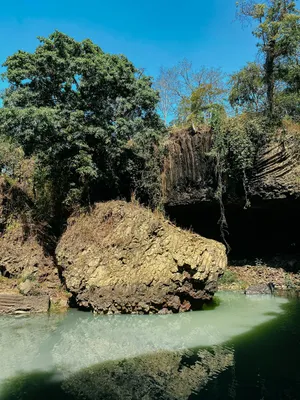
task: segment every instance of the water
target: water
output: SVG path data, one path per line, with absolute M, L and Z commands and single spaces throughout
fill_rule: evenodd
M 234 293 L 219 293 L 215 306 L 203 311 L 172 315 L 157 315 L 141 316 L 137 315 L 99 316 L 72 310 L 65 315 L 18 317 L 0 316 L 0 400 L 79 399 L 97 400 L 102 399 L 166 399 L 170 400 L 205 399 L 300 399 L 300 374 L 298 366 L 300 358 L 300 301 L 266 296 L 249 297 Z

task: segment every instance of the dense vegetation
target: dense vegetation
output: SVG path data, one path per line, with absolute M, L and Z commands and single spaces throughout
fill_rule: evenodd
M 164 127 L 156 111 L 158 94 L 152 87 L 151 80 L 135 67 L 126 57 L 106 54 L 89 40 L 78 42 L 59 32 L 55 32 L 48 38 L 39 38 L 40 45 L 33 54 L 20 51 L 7 58 L 5 63 L 6 71 L 4 77 L 10 84 L 3 97 L 3 107 L 0 113 L 0 126 L 2 137 L 0 148 L 2 171 L 13 178 L 18 178 L 15 165 L 20 163 L 20 151 L 24 157 L 31 157 L 34 161 L 33 186 L 34 200 L 43 217 L 52 220 L 62 221 L 67 212 L 77 204 L 87 204 L 95 200 L 111 198 L 119 196 L 128 197 L 132 192 L 145 201 L 151 202 L 158 201 L 159 191 L 159 173 L 156 169 L 155 161 L 160 155 L 160 140 Z
M 293 0 L 271 0 L 261 3 L 251 0 L 243 0 L 237 4 L 237 16 L 244 23 L 252 23 L 259 51 L 258 61 L 249 62 L 243 69 L 227 78 L 220 69 L 201 67 L 195 69 L 186 59 L 172 68 L 162 68 L 155 83 L 124 56 L 106 54 L 90 40 L 79 42 L 60 32 L 55 32 L 47 38 L 39 38 L 40 44 L 33 53 L 19 51 L 7 58 L 3 77 L 9 84 L 3 95 L 3 106 L 0 110 L 0 169 L 9 184 L 23 183 L 32 202 L 36 220 L 45 220 L 52 226 L 61 227 L 67 215 L 78 206 L 91 204 L 97 200 L 115 198 L 129 198 L 133 193 L 143 202 L 156 206 L 161 203 L 160 177 L 164 145 L 167 129 L 172 133 L 172 127 L 189 127 L 195 131 L 204 124 L 210 127 L 213 138 L 213 146 L 210 155 L 215 161 L 218 186 L 216 193 L 223 213 L 220 222 L 223 233 L 227 225 L 222 200 L 228 176 L 238 181 L 243 188 L 247 205 L 248 180 L 258 151 L 268 140 L 273 140 L 279 130 L 283 132 L 287 122 L 294 124 L 300 123 L 300 14 Z

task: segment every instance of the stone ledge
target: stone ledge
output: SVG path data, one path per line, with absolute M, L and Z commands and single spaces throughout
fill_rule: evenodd
M 48 312 L 50 305 L 50 300 L 49 296 L 45 295 L 39 296 L 25 296 L 13 294 L 0 293 L 0 314 L 14 314 L 35 313 Z

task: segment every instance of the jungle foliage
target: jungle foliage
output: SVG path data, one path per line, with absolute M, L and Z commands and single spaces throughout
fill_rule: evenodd
M 10 142 L 14 142 L 22 149 L 25 157 L 33 157 L 35 161 L 34 185 L 37 196 L 45 205 L 45 212 L 56 218 L 60 217 L 77 204 L 86 204 L 93 201 L 115 197 L 130 197 L 131 192 L 136 192 L 138 197 L 150 203 L 159 201 L 158 188 L 159 183 L 158 162 L 160 155 L 160 143 L 165 129 L 155 109 L 159 98 L 157 91 L 152 88 L 151 79 L 143 74 L 123 55 L 112 55 L 105 53 L 96 45 L 89 40 L 79 42 L 60 32 L 55 32 L 47 38 L 39 38 L 40 44 L 33 53 L 19 51 L 8 58 L 4 64 L 6 71 L 3 77 L 10 84 L 3 96 L 3 106 L 0 110 L 0 131 Z M 2 160 L 3 167 L 13 174 L 14 167 L 7 154 Z
M 237 3 L 237 16 L 244 23 L 251 23 L 259 51 L 257 60 L 249 63 L 231 76 L 226 76 L 219 68 L 195 67 L 186 59 L 171 68 L 162 68 L 155 83 L 124 56 L 108 54 L 90 40 L 76 41 L 65 34 L 56 31 L 47 38 L 39 37 L 39 45 L 34 52 L 19 51 L 7 58 L 3 78 L 9 84 L 3 95 L 3 105 L 0 109 L 0 173 L 20 183 L 25 165 L 30 165 L 30 191 L 37 215 L 60 227 L 66 216 L 78 206 L 89 205 L 96 201 L 114 198 L 130 198 L 132 192 L 142 202 L 154 207 L 161 204 L 161 171 L 167 127 L 191 127 L 196 133 L 202 125 L 209 126 L 212 136 L 212 147 L 209 154 L 215 162 L 218 186 L 216 192 L 221 208 L 221 226 L 226 230 L 223 196 L 231 179 L 238 182 L 244 190 L 246 207 L 248 204 L 248 184 L 258 151 L 281 129 L 284 120 L 294 123 L 300 122 L 300 15 L 293 0 L 267 0 L 261 3 L 254 0 L 243 0 Z

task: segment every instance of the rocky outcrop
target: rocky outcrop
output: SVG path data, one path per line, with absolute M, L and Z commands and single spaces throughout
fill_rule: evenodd
M 281 132 L 268 144 L 262 147 L 256 156 L 256 160 L 253 169 L 247 173 L 247 200 L 241 179 L 236 179 L 234 174 L 224 177 L 222 198 L 227 222 L 229 235 L 225 231 L 226 239 L 230 246 L 232 259 L 240 259 L 254 256 L 258 258 L 274 255 L 274 250 L 283 253 L 291 253 L 300 252 L 299 228 L 300 218 L 300 170 L 299 127 L 294 127 L 295 131 L 289 130 L 289 134 Z M 217 198 L 218 188 L 215 168 L 209 155 L 212 142 L 212 133 L 208 131 L 194 132 L 186 130 L 181 130 L 169 138 L 167 154 L 165 158 L 163 176 L 163 191 L 166 210 L 171 220 L 181 227 L 192 227 L 194 231 L 206 237 L 221 241 L 224 233 L 220 234 L 220 204 Z
M 35 313 L 48 312 L 50 305 L 50 299 L 48 295 L 40 296 L 25 296 L 13 294 L 4 294 L 0 293 L 0 314 L 16 314 Z
M 217 189 L 217 184 L 215 176 L 215 169 L 212 159 L 209 155 L 212 143 L 212 132 L 208 129 L 197 132 L 183 129 L 172 135 L 169 140 L 167 155 L 164 162 L 163 187 L 166 206 L 177 206 L 209 202 L 216 202 L 215 194 Z M 270 143 L 262 148 L 258 154 L 251 176 L 248 182 L 249 199 L 271 200 L 291 198 L 300 200 L 300 171 L 299 146 L 296 137 L 300 132 L 295 132 L 283 138 L 279 136 Z M 224 198 L 225 202 L 230 203 L 245 204 L 244 191 L 236 187 L 229 177 L 226 182 L 228 186 Z
M 40 227 L 34 226 L 34 222 L 28 218 L 28 209 L 30 209 L 30 199 L 24 191 L 16 184 L 12 185 L 2 177 L 0 177 L 0 293 L 16 294 L 20 294 L 28 296 L 50 296 L 51 302 L 60 308 L 66 308 L 68 299 L 60 281 L 59 272 L 52 257 L 47 253 L 38 237 L 37 231 Z M 27 296 L 23 301 L 28 302 Z
M 275 289 L 275 285 L 271 282 L 267 284 L 262 284 L 252 285 L 247 288 L 244 293 L 247 295 L 267 294 L 271 294 L 273 293 Z
M 217 289 L 217 279 L 223 273 L 227 263 L 225 247 L 221 244 L 175 227 L 160 214 L 153 212 L 136 204 L 117 201 L 97 204 L 90 213 L 69 219 L 68 227 L 57 246 L 56 257 L 68 290 L 73 294 L 73 298 L 77 306 L 101 313 L 155 313 L 180 312 L 200 308 L 203 302 L 211 300 L 214 293 Z
M 58 270 L 51 256 L 45 254 L 42 246 L 38 241 L 36 237 L 32 235 L 27 238 L 24 235 L 23 228 L 20 221 L 14 221 L 14 223 L 6 229 L 4 233 L 0 234 L 0 293 L 18 293 L 27 296 L 50 296 L 51 302 L 61 309 L 66 308 L 68 303 L 68 298 L 60 280 Z
M 211 157 L 207 156 L 211 149 L 212 141 L 212 135 L 210 129 L 204 129 L 200 132 L 195 132 L 191 129 L 183 129 L 173 133 L 169 140 L 167 148 L 167 155 L 164 160 L 163 177 L 163 191 L 165 202 L 168 206 L 173 206 L 186 205 L 215 200 L 214 196 L 216 188 L 216 183 L 213 163 Z

